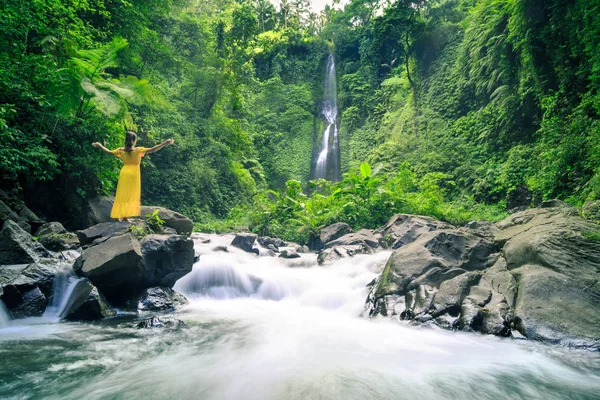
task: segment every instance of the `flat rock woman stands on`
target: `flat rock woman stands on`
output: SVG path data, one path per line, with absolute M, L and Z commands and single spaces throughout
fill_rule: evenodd
M 109 150 L 101 144 L 97 142 L 92 143 L 93 147 L 98 148 L 109 154 L 117 156 L 123 161 L 124 165 L 121 170 L 118 181 L 115 201 L 110 216 L 120 221 L 124 218 L 129 222 L 128 217 L 140 216 L 141 204 L 141 186 L 140 163 L 143 156 L 157 151 L 168 145 L 173 143 L 173 139 L 167 139 L 162 143 L 151 148 L 135 147 L 137 136 L 134 132 L 126 131 L 125 147 L 113 150 Z

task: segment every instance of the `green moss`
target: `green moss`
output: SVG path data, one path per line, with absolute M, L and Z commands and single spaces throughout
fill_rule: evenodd
M 600 228 L 599 230 L 591 231 L 584 231 L 580 234 L 585 238 L 591 240 L 600 241 Z

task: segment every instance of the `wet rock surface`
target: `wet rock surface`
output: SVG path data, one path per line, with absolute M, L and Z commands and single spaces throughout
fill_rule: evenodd
M 81 256 L 74 264 L 74 270 L 78 275 L 86 277 L 114 304 L 123 304 L 138 295 L 144 289 L 158 285 L 172 287 L 177 280 L 191 271 L 195 258 L 192 239 L 179 235 L 148 235 L 139 241 L 131 233 L 121 235 L 117 235 L 85 250 Z
M 380 231 L 393 239 L 396 248 L 371 289 L 367 299 L 366 310 L 371 317 L 384 316 L 407 320 L 415 324 L 435 324 L 443 328 L 474 331 L 501 336 L 520 335 L 533 339 L 592 349 L 600 349 L 600 244 L 588 232 L 598 232 L 599 226 L 580 217 L 577 210 L 560 201 L 548 201 L 540 208 L 519 212 L 495 224 L 473 222 L 459 229 L 424 217 L 396 216 Z
M 154 316 L 137 322 L 134 326 L 139 329 L 167 328 L 176 329 L 187 328 L 187 325 L 181 320 L 172 317 L 168 317 L 162 316 L 160 317 Z
M 169 287 L 153 287 L 147 289 L 142 292 L 138 299 L 137 306 L 137 311 L 173 311 L 177 307 L 188 303 L 188 300 L 182 295 L 176 292 Z

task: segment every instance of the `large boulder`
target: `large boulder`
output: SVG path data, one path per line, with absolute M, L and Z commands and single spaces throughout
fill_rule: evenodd
M 20 301 L 14 304 L 6 304 L 9 310 L 13 319 L 17 319 L 29 317 L 38 317 L 44 314 L 47 302 L 47 299 L 40 289 L 36 287 L 21 294 Z
M 393 252 L 388 261 L 375 288 L 377 298 L 389 294 L 403 294 L 421 285 L 426 285 L 438 287 L 443 282 L 469 271 L 485 270 L 496 260 L 492 255 L 495 250 L 493 243 L 485 238 L 477 236 L 467 231 L 455 229 L 449 230 L 432 231 L 422 235 L 415 241 L 399 248 Z
M 152 206 L 143 206 L 141 209 L 141 214 L 142 218 L 146 218 L 147 215 L 152 215 L 158 209 L 158 217 L 164 221 L 164 227 L 175 229 L 178 234 L 190 236 L 193 231 L 193 221 L 182 214 L 162 207 Z
M 518 213 L 497 224 L 499 231 L 496 235 L 496 242 L 502 245 L 507 268 L 516 280 L 516 300 L 514 306 L 515 328 L 528 337 L 558 342 L 570 345 L 594 347 L 600 347 L 600 277 L 600 243 L 596 238 L 600 228 L 597 224 L 580 217 L 576 209 L 557 200 L 545 204 L 546 208 L 533 209 Z
M 396 214 L 390 218 L 385 226 L 381 230 L 381 234 L 385 240 L 389 242 L 394 250 L 400 247 L 413 242 L 423 234 L 431 231 L 443 229 L 453 229 L 453 225 L 438 221 L 432 218 L 423 216 L 417 216 L 405 214 Z
M 74 265 L 75 272 L 88 278 L 108 298 L 122 301 L 127 298 L 133 297 L 139 289 L 142 278 L 142 255 L 139 242 L 129 233 L 112 237 L 97 245 L 84 250 L 83 254 L 77 259 Z
M 254 244 L 258 237 L 256 234 L 250 233 L 237 233 L 231 243 L 232 246 L 237 247 L 247 252 L 254 252 Z
M 339 222 L 324 227 L 320 231 L 320 242 L 324 245 L 331 241 L 339 238 L 345 235 L 353 232 L 352 228 L 347 223 Z
M 193 240 L 179 235 L 149 235 L 141 240 L 141 247 L 144 269 L 145 287 L 154 286 L 161 286 L 172 287 L 178 279 L 191 272 L 195 257 Z
M 23 264 L 28 264 L 36 262 L 42 258 L 51 256 L 49 252 L 39 243 L 33 240 L 30 234 L 25 231 L 15 222 L 11 220 L 6 220 L 0 233 L 0 265 Z
M 122 235 L 114 236 L 101 243 L 86 249 L 81 256 L 75 263 L 74 270 L 81 276 L 85 276 L 114 304 L 122 304 L 134 298 L 143 290 L 152 286 L 163 286 L 172 287 L 177 280 L 191 271 L 194 260 L 193 240 L 183 236 L 155 235 L 148 235 L 139 241 L 132 235 L 127 233 Z
M 53 251 L 62 251 L 74 249 L 78 249 L 80 247 L 80 243 L 77 234 L 67 232 L 60 234 L 52 233 L 45 235 L 41 236 L 38 240 L 39 243 L 43 245 L 47 249 Z
M 50 234 L 61 234 L 68 233 L 66 229 L 64 227 L 60 222 L 50 222 L 42 225 L 34 234 L 38 237 Z
M 0 266 L 0 298 L 14 318 L 22 318 L 42 315 L 47 304 L 47 299 L 51 296 L 54 277 L 64 267 L 60 264 L 51 260 L 46 259 L 42 262 L 28 265 L 6 265 Z
M 77 231 L 76 234 L 82 246 L 85 246 L 91 244 L 96 241 L 97 243 L 105 240 L 111 237 L 121 235 L 129 231 L 131 224 L 127 222 L 107 222 L 95 225 L 86 229 Z
M 521 333 L 527 337 L 540 340 L 551 341 L 569 345 L 590 347 L 600 349 L 600 292 L 582 283 L 582 281 L 538 265 L 526 265 L 512 271 L 516 278 L 518 286 L 518 292 L 515 308 L 515 313 L 519 320 L 517 327 Z
M 111 308 L 97 288 L 92 285 L 88 279 L 80 279 L 73 288 L 67 303 L 59 317 L 72 321 L 91 321 L 116 316 L 116 311 Z
M 370 316 L 380 315 L 408 320 L 414 323 L 434 323 L 443 328 L 473 331 L 503 336 L 519 333 L 529 338 L 594 349 L 600 349 L 600 242 L 596 240 L 600 231 L 599 226 L 580 217 L 576 209 L 561 201 L 549 201 L 541 208 L 518 212 L 494 225 L 480 222 L 467 224 L 464 228 L 434 230 L 422 233 L 413 241 L 403 245 L 393 252 L 381 274 L 373 285 L 367 299 L 367 311 Z
M 89 199 L 87 202 L 87 213 L 88 225 L 91 226 L 102 223 L 109 222 L 113 221 L 110 216 L 114 202 L 114 197 L 106 196 L 100 196 Z
M 325 248 L 332 248 L 338 246 L 344 246 L 363 245 L 367 246 L 372 249 L 377 249 L 381 247 L 384 243 L 382 236 L 378 233 L 372 230 L 367 229 L 363 229 L 355 233 L 350 233 L 342 236 L 334 240 L 332 240 L 325 244 Z

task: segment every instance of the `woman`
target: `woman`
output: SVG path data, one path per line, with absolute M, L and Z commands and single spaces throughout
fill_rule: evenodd
M 124 165 L 121 170 L 118 181 L 115 201 L 110 216 L 121 221 L 125 218 L 126 222 L 130 222 L 129 217 L 139 216 L 141 207 L 141 187 L 140 166 L 141 158 L 145 155 L 158 151 L 164 147 L 173 143 L 173 139 L 167 139 L 162 143 L 151 148 L 135 147 L 137 140 L 137 136 L 134 132 L 126 131 L 125 146 L 126 147 L 114 150 L 109 150 L 101 144 L 97 142 L 92 143 L 93 147 L 98 148 L 107 153 L 118 157 L 123 161 Z

